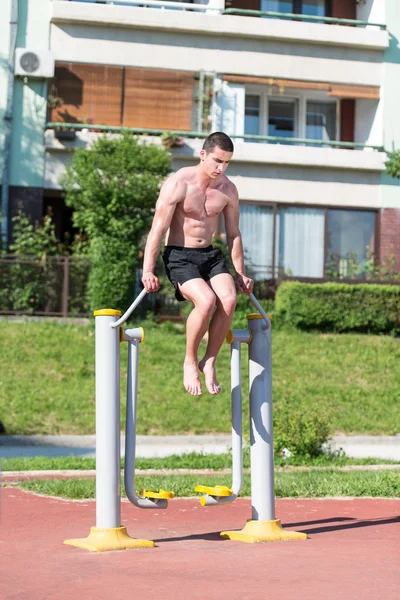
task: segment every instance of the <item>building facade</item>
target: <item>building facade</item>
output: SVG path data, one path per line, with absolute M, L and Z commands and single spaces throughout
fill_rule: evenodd
M 3 222 L 11 232 L 11 220 L 20 205 L 37 220 L 51 207 L 60 234 L 67 226 L 70 216 L 63 203 L 60 179 L 76 147 L 89 146 L 104 130 L 116 133 L 122 126 L 154 137 L 159 144 L 162 131 L 175 132 L 179 143 L 171 147 L 174 169 L 196 163 L 203 139 L 210 131 L 221 130 L 232 136 L 236 150 L 228 174 L 239 190 L 242 232 L 247 261 L 256 279 L 280 275 L 310 278 L 368 276 L 371 260 L 400 262 L 400 184 L 385 173 L 386 152 L 400 147 L 400 120 L 397 113 L 400 94 L 400 16 L 397 0 L 213 0 L 189 3 L 154 0 L 95 1 L 43 0 L 20 0 L 15 48 L 24 50 L 43 62 L 54 61 L 54 77 L 41 77 L 40 68 L 31 76 L 32 64 L 17 64 L 23 50 L 16 51 L 15 77 L 6 66 L 13 49 L 11 20 L 14 0 L 3 0 L 0 25 L 0 116 L 6 116 L 12 87 L 12 122 L 9 152 L 2 155 L 2 173 L 8 172 L 8 200 Z M 7 132 L 3 124 L 0 142 L 3 147 Z

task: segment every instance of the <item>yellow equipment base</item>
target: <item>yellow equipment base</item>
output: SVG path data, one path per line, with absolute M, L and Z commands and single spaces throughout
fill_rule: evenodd
M 279 519 L 266 521 L 248 520 L 245 526 L 242 530 L 220 532 L 222 537 L 249 543 L 264 542 L 282 541 L 299 540 L 303 540 L 308 538 L 307 534 L 299 532 L 287 531 L 283 528 Z
M 86 550 L 98 552 L 106 551 L 121 550 L 137 548 L 144 548 L 155 547 L 154 541 L 132 538 L 128 535 L 126 527 L 112 528 L 100 529 L 102 528 L 91 527 L 89 536 L 87 538 L 66 540 L 64 543 L 65 544 L 81 548 Z

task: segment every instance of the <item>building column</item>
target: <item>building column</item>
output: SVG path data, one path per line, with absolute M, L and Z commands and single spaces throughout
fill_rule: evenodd
M 392 208 L 382 208 L 380 214 L 380 262 L 383 267 L 388 266 L 393 258 L 396 260 L 396 270 L 400 273 L 400 209 Z
M 43 188 L 16 186 L 10 186 L 9 191 L 9 229 L 8 234 L 10 243 L 12 240 L 13 222 L 12 220 L 18 213 L 20 209 L 29 217 L 33 223 L 36 222 L 41 223 L 43 218 Z

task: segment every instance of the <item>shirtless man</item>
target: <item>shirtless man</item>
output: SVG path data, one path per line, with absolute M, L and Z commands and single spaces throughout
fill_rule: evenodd
M 246 276 L 241 235 L 239 229 L 239 201 L 236 186 L 224 175 L 234 151 L 232 140 L 223 132 L 215 132 L 206 139 L 200 152 L 200 162 L 197 166 L 181 168 L 164 182 L 160 192 L 151 229 L 148 236 L 145 250 L 142 281 L 147 292 L 156 292 L 160 286 L 154 270 L 163 237 L 167 236 L 163 258 L 167 275 L 175 288 L 177 300 L 190 300 L 194 307 L 187 320 L 186 356 L 184 362 L 184 388 L 195 397 L 202 394 L 199 371 L 204 374 L 206 387 L 211 394 L 218 394 L 221 389 L 216 377 L 215 363 L 218 353 L 230 328 L 236 304 L 235 284 L 220 251 L 211 246 L 212 235 L 216 230 L 219 214 L 223 212 L 228 246 L 237 275 L 236 282 L 238 290 L 251 294 L 253 287 L 253 280 Z M 207 328 L 209 333 L 206 354 L 198 363 L 198 348 Z

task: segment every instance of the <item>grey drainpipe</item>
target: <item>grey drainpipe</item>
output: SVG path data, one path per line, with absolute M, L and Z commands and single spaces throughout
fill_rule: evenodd
M 14 60 L 17 37 L 18 19 L 18 0 L 12 0 L 11 8 L 10 29 L 10 43 L 9 48 L 8 71 L 7 105 L 4 118 L 5 136 L 3 154 L 4 160 L 3 164 L 2 185 L 1 201 L 2 223 L 1 231 L 2 233 L 2 244 L 3 250 L 7 250 L 8 244 L 9 212 L 9 190 L 10 168 L 10 152 L 12 128 L 13 105 L 14 87 Z

